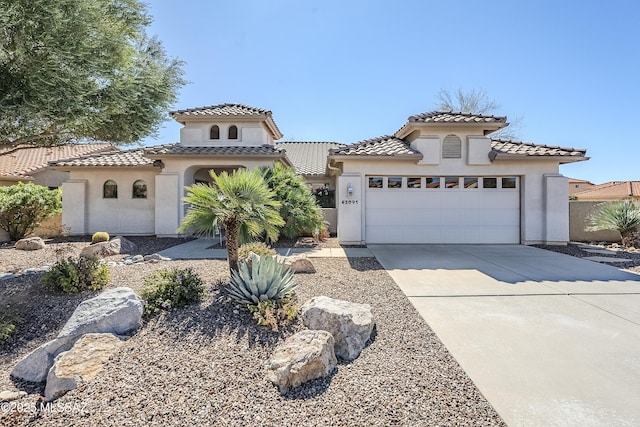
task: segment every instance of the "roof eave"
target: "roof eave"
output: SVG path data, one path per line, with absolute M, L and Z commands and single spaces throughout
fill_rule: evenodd
M 82 169 L 111 168 L 130 169 L 134 168 L 139 169 L 147 169 L 151 170 L 156 169 L 160 169 L 161 167 L 151 164 L 147 165 L 57 165 L 49 166 L 49 169 L 59 171 L 65 171 Z
M 496 153 L 495 151 L 488 154 L 492 161 L 497 160 L 515 160 L 538 161 L 548 161 L 552 160 L 557 161 L 561 164 L 570 163 L 589 160 L 589 157 L 581 156 L 559 156 L 545 155 L 535 156 L 524 154 L 516 154 Z
M 342 155 L 330 154 L 327 159 L 333 160 L 344 161 L 345 159 L 354 160 L 419 160 L 423 159 L 423 154 L 387 155 L 366 155 L 360 154 Z
M 0 181 L 4 180 L 11 181 L 17 181 L 15 182 L 24 181 L 32 181 L 35 179 L 34 178 L 30 176 L 16 175 L 0 175 Z

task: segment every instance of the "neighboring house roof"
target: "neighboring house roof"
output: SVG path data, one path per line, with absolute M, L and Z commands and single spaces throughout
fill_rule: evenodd
M 561 163 L 565 163 L 575 161 L 586 160 L 586 149 L 578 149 L 567 147 L 551 146 L 511 140 L 496 139 L 492 139 L 491 143 L 492 149 L 490 156 L 492 160 L 496 159 L 523 158 L 535 158 L 560 157 L 564 159 Z
M 580 184 L 582 183 L 592 185 L 596 185 L 590 182 L 590 181 L 578 179 L 568 177 L 568 183 L 571 184 Z
M 285 150 L 287 156 L 291 161 L 297 173 L 303 175 L 325 175 L 326 171 L 327 159 L 330 150 L 346 146 L 337 142 L 305 142 L 280 142 L 276 143 L 276 147 L 280 148 Z
M 198 155 L 202 154 L 220 156 L 245 156 L 252 155 L 285 157 L 285 151 L 272 145 L 248 146 L 185 146 L 176 142 L 175 144 L 167 144 L 144 148 L 145 155 L 161 156 L 168 155 Z
M 16 179 L 29 179 L 31 175 L 47 167 L 49 162 L 69 158 L 95 153 L 114 151 L 118 149 L 109 143 L 88 143 L 86 144 L 72 144 L 49 147 L 45 147 L 19 146 L 15 149 L 0 151 L 0 178 Z
M 168 114 L 177 121 L 183 124 L 191 120 L 204 120 L 217 117 L 234 119 L 264 119 L 267 126 L 271 131 L 274 139 L 279 139 L 283 136 L 277 125 L 273 119 L 271 111 L 265 109 L 234 103 L 223 104 L 199 107 L 172 111 Z
M 640 181 L 614 181 L 596 185 L 583 191 L 574 193 L 574 196 L 579 200 L 583 199 L 588 200 L 618 200 L 628 198 L 640 199 Z
M 422 154 L 410 147 L 410 143 L 390 135 L 385 135 L 374 138 L 367 139 L 353 144 L 346 145 L 340 148 L 330 150 L 330 156 L 341 156 L 356 157 L 360 156 L 375 157 L 398 157 L 421 158 Z
M 133 149 L 131 150 L 121 151 L 83 156 L 75 158 L 49 162 L 49 166 L 58 168 L 65 167 L 128 167 L 153 166 L 155 161 L 144 156 L 142 149 Z

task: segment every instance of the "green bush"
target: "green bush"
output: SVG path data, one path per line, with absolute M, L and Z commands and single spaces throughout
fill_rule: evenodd
M 249 242 L 251 243 L 246 243 L 240 246 L 238 256 L 240 260 L 244 260 L 248 258 L 250 251 L 262 257 L 266 257 L 275 255 L 276 251 L 268 246 L 262 242 Z
M 1 320 L 0 321 L 0 346 L 2 345 L 10 339 L 12 334 L 13 333 L 15 329 L 15 325 L 14 324 L 7 321 Z
M 109 241 L 110 237 L 108 233 L 106 232 L 97 232 L 92 235 L 91 243 L 94 244 L 96 243 Z
M 640 203 L 629 200 L 598 204 L 586 219 L 587 224 L 586 231 L 615 230 L 621 234 L 621 243 L 625 246 L 630 246 L 637 237 L 640 232 Z
M 253 255 L 248 259 L 240 262 L 238 271 L 233 271 L 227 290 L 232 299 L 242 304 L 253 305 L 269 300 L 277 301 L 288 297 L 293 294 L 296 286 L 294 279 L 293 272 L 275 257 L 261 257 L 257 255 Z
M 60 190 L 50 190 L 46 187 L 29 183 L 28 184 L 20 183 L 19 184 L 8 186 L 0 186 L 0 229 L 9 233 L 10 239 L 16 241 L 21 239 L 32 233 L 40 224 L 44 220 L 60 212 L 62 207 L 61 194 Z
M 257 321 L 259 325 L 270 327 L 272 330 L 277 331 L 279 327 L 287 325 L 296 318 L 298 311 L 298 306 L 295 299 L 292 295 L 290 295 L 278 301 L 272 300 L 266 300 L 254 305 L 247 305 L 248 309 Z
M 187 305 L 188 304 L 201 301 L 205 294 L 205 288 L 202 279 L 190 268 L 185 269 L 160 270 L 153 273 L 145 278 L 144 287 L 141 293 L 141 297 L 145 302 L 144 314 L 147 316 L 154 314 L 162 310 L 169 310 Z
M 93 259 L 68 257 L 67 259 L 59 260 L 52 266 L 50 270 L 45 272 L 42 277 L 42 281 L 51 288 L 60 291 L 67 293 L 75 293 L 87 290 L 100 290 L 110 281 L 110 273 L 108 267 L 99 263 L 98 260 Z

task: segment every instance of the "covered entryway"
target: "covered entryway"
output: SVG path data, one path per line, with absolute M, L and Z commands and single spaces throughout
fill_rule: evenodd
M 511 176 L 501 177 L 468 177 L 452 176 L 436 177 L 414 176 L 367 176 L 365 180 L 365 241 L 369 243 L 520 243 L 520 178 Z

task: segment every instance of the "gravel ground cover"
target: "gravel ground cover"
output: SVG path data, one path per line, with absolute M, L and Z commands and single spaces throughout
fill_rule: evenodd
M 202 303 L 157 316 L 146 323 L 108 363 L 95 380 L 70 392 L 42 411 L 33 411 L 43 386 L 35 384 L 17 384 L 31 394 L 20 400 L 22 411 L 15 410 L 17 406 L 0 408 L 0 425 L 100 426 L 105 425 L 307 425 L 311 426 L 394 425 L 491 426 L 505 424 L 375 259 L 360 258 L 348 259 L 313 259 L 318 273 L 297 275 L 299 303 L 319 294 L 371 305 L 378 324 L 373 337 L 358 359 L 349 363 L 341 363 L 331 377 L 310 382 L 283 395 L 264 376 L 264 364 L 276 344 L 302 328 L 300 321 L 278 332 L 255 324 L 249 313 L 229 301 L 217 283 L 228 276 L 227 263 L 219 260 L 172 261 L 111 267 L 111 281 L 108 287 L 127 286 L 139 290 L 146 275 L 157 269 L 192 267 L 210 287 L 209 295 Z M 14 389 L 15 385 L 9 378 L 10 371 L 18 360 L 39 345 L 54 337 L 79 303 L 98 293 L 88 292 L 73 296 L 51 293 L 38 284 L 40 273 L 0 281 L 1 303 L 22 306 L 23 321 L 18 325 L 18 338 L 0 349 L 0 390 Z M 157 248 L 140 248 L 142 254 L 157 252 Z M 0 249 L 2 257 L 19 251 Z
M 633 248 L 626 248 L 614 243 L 594 243 L 585 246 L 585 244 L 570 243 L 565 246 L 553 245 L 536 245 L 540 248 L 556 252 L 562 253 L 581 258 L 595 256 L 606 256 L 587 252 L 586 249 L 608 249 L 612 251 L 610 255 L 606 255 L 607 257 L 628 259 L 631 261 L 623 262 L 604 263 L 612 266 L 629 270 L 640 274 L 640 250 Z

